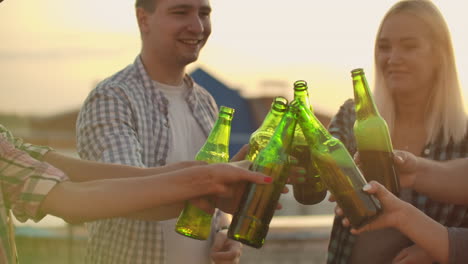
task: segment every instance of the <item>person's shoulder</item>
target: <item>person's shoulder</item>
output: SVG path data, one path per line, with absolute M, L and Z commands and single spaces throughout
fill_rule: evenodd
M 201 85 L 196 82 L 191 76 L 187 75 L 185 76 L 185 80 L 188 84 L 188 85 L 193 87 L 194 93 L 195 93 L 203 98 L 214 102 L 214 99 L 212 95 L 208 92 L 208 90 Z
M 123 92 L 127 93 L 132 91 L 135 87 L 141 85 L 136 69 L 133 65 L 128 65 L 128 66 L 114 74 L 108 77 L 97 83 L 94 89 L 90 92 L 90 96 L 93 96 L 97 94 L 108 94 L 118 92 Z
M 196 89 L 196 92 L 203 96 L 210 98 L 212 98 L 212 96 L 207 90 L 207 89 L 196 83 L 194 85 L 194 89 Z
M 353 99 L 347 99 L 340 107 L 334 116 L 333 116 L 329 126 L 332 127 L 338 124 L 349 123 L 353 123 L 355 119 L 355 104 Z
M 341 106 L 340 109 L 349 109 L 354 110 L 355 106 L 354 100 L 351 98 L 347 99 Z
M 0 125 L 0 137 L 2 137 L 6 139 L 11 142 L 13 141 L 14 137 L 10 130 L 9 130 L 4 126 L 1 124 Z
M 354 114 L 355 110 L 355 105 L 354 100 L 350 98 L 351 99 L 347 99 L 339 108 L 335 115 L 335 117 L 338 116 L 346 115 L 347 116 L 350 114 Z

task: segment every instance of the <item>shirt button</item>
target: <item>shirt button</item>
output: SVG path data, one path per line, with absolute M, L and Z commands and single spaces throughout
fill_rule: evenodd
M 426 155 L 429 155 L 430 153 L 430 149 L 428 148 L 427 147 L 424 151 L 425 156 Z

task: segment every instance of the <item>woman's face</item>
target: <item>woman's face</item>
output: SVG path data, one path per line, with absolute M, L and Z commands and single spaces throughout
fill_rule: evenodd
M 406 13 L 402 12 L 389 16 L 386 20 L 383 25 L 377 40 L 376 51 L 376 55 L 377 67 L 382 71 L 386 85 L 390 92 L 397 95 L 427 96 L 433 82 L 436 69 L 436 60 L 429 36 L 429 32 L 426 25 L 418 18 Z

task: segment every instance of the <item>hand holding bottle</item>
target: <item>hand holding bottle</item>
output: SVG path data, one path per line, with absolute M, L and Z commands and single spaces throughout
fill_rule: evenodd
M 216 207 L 227 213 L 233 213 L 237 208 L 244 189 L 246 184 L 250 182 L 258 184 L 269 184 L 273 182 L 274 179 L 261 173 L 250 171 L 246 168 L 250 167 L 251 161 L 242 161 L 227 163 L 219 163 L 207 165 L 202 179 L 197 179 L 201 188 L 205 188 L 209 196 L 205 196 L 195 199 L 190 200 L 191 203 L 211 215 Z
M 205 196 L 190 200 L 190 202 L 209 213 L 213 213 L 215 208 L 217 208 L 227 213 L 233 214 L 237 209 L 243 193 L 248 183 L 267 184 L 271 184 L 274 179 L 270 177 L 258 172 L 249 171 L 248 169 L 251 165 L 251 161 L 244 160 L 242 161 L 233 162 L 222 164 L 211 164 L 206 166 L 210 168 L 211 172 L 207 173 L 205 177 L 212 177 L 212 182 L 206 186 L 217 185 L 214 187 L 204 187 L 209 191 L 211 195 Z M 287 193 L 289 190 L 285 187 L 281 193 Z M 280 203 L 278 203 L 277 209 L 281 209 L 282 207 Z
M 413 189 L 415 187 L 417 179 L 421 179 L 421 176 L 428 173 L 432 170 L 436 170 L 436 167 L 431 165 L 435 162 L 418 157 L 411 153 L 406 151 L 396 150 L 393 153 L 393 161 L 397 170 L 401 187 Z M 361 162 L 359 151 L 354 154 L 354 159 L 356 163 L 360 168 Z
M 371 181 L 363 187 L 363 191 L 374 195 L 379 200 L 383 210 L 379 216 L 367 224 L 357 229 L 352 228 L 350 233 L 357 234 L 368 231 L 390 227 L 399 228 L 408 220 L 407 218 L 408 212 L 413 206 L 401 200 L 390 192 L 381 184 L 375 181 Z M 350 226 L 349 220 L 344 214 L 342 209 L 337 205 L 335 209 L 336 216 L 344 216 L 342 221 L 343 225 L 347 227 Z

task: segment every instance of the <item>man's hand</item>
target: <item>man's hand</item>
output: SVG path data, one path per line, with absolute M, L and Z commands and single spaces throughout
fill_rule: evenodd
M 231 158 L 231 162 L 240 161 L 244 160 L 249 151 L 249 144 L 244 144 L 241 149 Z
M 215 236 L 213 245 L 211 249 L 211 258 L 214 264 L 235 264 L 239 263 L 242 250 L 242 243 L 232 240 L 227 237 L 227 230 L 222 230 L 217 232 Z

